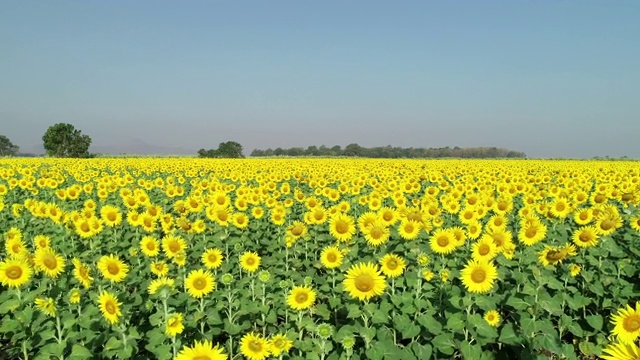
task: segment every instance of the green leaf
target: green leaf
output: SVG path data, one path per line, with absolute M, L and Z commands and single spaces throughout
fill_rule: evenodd
M 465 327 L 465 323 L 464 318 L 462 313 L 456 313 L 449 315 L 447 319 L 446 328 L 454 331 L 461 332 Z
M 11 319 L 6 319 L 4 320 L 3 320 L 0 326 L 0 333 L 4 333 L 15 332 L 15 331 L 20 329 L 21 325 L 17 320 Z
M 71 351 L 70 358 L 75 360 L 86 359 L 91 359 L 93 356 L 93 354 L 90 350 L 83 346 L 78 344 L 74 344 Z
M 533 305 L 526 301 L 525 300 L 525 299 L 517 295 L 511 295 L 507 300 L 505 305 L 510 306 L 517 310 L 525 310 L 531 306 Z
M 480 346 L 476 344 L 471 344 L 468 342 L 461 342 L 459 346 L 460 351 L 463 359 L 473 360 L 477 359 L 478 355 L 482 352 L 482 350 Z
M 358 305 L 354 304 L 350 304 L 346 306 L 348 310 L 347 318 L 351 319 L 360 317 L 362 315 L 362 311 Z
M 20 307 L 21 303 L 21 301 L 17 300 L 18 299 L 13 298 L 0 303 L 0 314 L 6 314 L 6 313 L 14 311 Z
M 441 352 L 446 355 L 452 355 L 455 350 L 455 344 L 453 340 L 453 333 L 443 333 L 433 338 L 432 342 L 431 342 L 433 346 Z
M 512 323 L 506 323 L 502 328 L 498 341 L 505 344 L 510 345 L 519 345 L 523 342 L 519 335 L 516 334 L 514 327 Z
M 384 324 L 388 323 L 389 319 L 389 315 L 383 311 L 377 310 L 376 311 L 375 310 L 371 319 L 372 324 Z
M 579 348 L 581 353 L 586 356 L 590 356 L 595 355 L 596 347 L 596 345 L 587 341 L 581 341 L 579 344 Z
M 439 335 L 442 331 L 442 326 L 440 322 L 436 320 L 433 316 L 425 314 L 417 317 L 417 321 L 430 333 L 434 335 Z
M 595 330 L 598 331 L 602 330 L 603 324 L 603 318 L 600 314 L 597 314 L 593 315 L 588 315 L 586 318 L 587 323 Z
M 432 346 L 428 344 L 423 345 L 416 341 L 411 344 L 411 348 L 418 359 L 430 359 L 432 355 Z
M 110 337 L 104 347 L 105 351 L 110 351 L 119 349 L 122 345 L 122 343 L 118 338 L 111 336 L 113 337 Z

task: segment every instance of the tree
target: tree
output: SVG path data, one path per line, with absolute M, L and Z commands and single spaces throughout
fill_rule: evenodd
M 48 128 L 48 129 L 42 138 L 44 143 L 44 147 L 48 156 L 61 157 L 70 157 L 74 158 L 89 157 L 89 153 L 88 150 L 92 140 L 88 135 L 83 135 L 80 130 L 76 129 L 73 125 L 65 123 L 58 123 Z
M 206 158 L 242 158 L 244 157 L 242 153 L 243 149 L 242 145 L 234 141 L 229 141 L 227 142 L 220 143 L 218 149 L 208 149 L 210 150 L 201 149 L 197 152 L 199 157 Z
M 228 141 L 219 144 L 219 146 L 217 150 L 219 157 L 230 158 L 243 158 L 243 146 L 237 142 L 233 141 Z
M 19 147 L 13 144 L 10 140 L 10 139 L 3 135 L 0 135 L 0 156 L 14 156 L 18 153 L 19 149 Z

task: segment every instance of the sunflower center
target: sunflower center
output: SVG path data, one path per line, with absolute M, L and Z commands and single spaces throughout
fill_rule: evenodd
M 490 247 L 486 244 L 481 244 L 478 249 L 478 253 L 483 256 L 488 255 L 490 251 Z
M 383 214 L 383 219 L 388 222 L 389 220 L 390 222 L 393 218 L 393 214 L 388 212 L 387 212 Z
M 622 195 L 621 198 L 624 202 L 628 202 L 632 200 L 633 200 L 634 197 L 633 194 L 629 193 L 626 193 Z
M 404 226 L 404 230 L 408 233 L 412 233 L 414 230 L 414 226 L 412 225 L 414 224 L 408 223 Z
M 169 249 L 173 252 L 178 252 L 180 249 L 180 247 L 178 243 L 177 242 L 173 242 L 169 244 Z
M 212 360 L 210 359 L 212 358 L 207 355 L 199 355 L 191 358 L 194 360 Z
M 330 262 L 332 263 L 337 261 L 337 254 L 331 252 L 327 254 L 326 259 Z
M 108 213 L 107 215 L 107 219 L 112 222 L 116 220 L 116 214 L 114 213 Z
M 488 314 L 487 316 L 487 320 L 490 322 L 494 321 L 495 320 L 495 316 L 492 314 Z
M 86 222 L 85 222 L 81 224 L 81 230 L 84 232 L 89 232 L 91 230 L 89 226 Z
M 296 302 L 300 304 L 306 302 L 308 299 L 308 295 L 305 293 L 303 292 L 299 292 L 301 293 L 296 294 L 295 299 Z
M 563 203 L 560 203 L 556 204 L 556 210 L 559 211 L 564 211 L 565 209 L 565 204 Z
M 386 265 L 390 270 L 394 270 L 398 268 L 398 264 L 396 260 L 392 259 L 390 260 L 388 260 Z
M 377 239 L 381 238 L 383 234 L 383 232 L 380 228 L 376 227 L 375 227 L 371 229 L 370 234 L 372 238 Z
M 559 261 L 564 259 L 565 255 L 562 251 L 552 250 L 551 250 L 547 253 L 546 258 L 547 260 L 551 262 Z
M 475 283 L 483 283 L 487 277 L 485 270 L 481 269 L 476 269 L 472 272 L 471 276 L 471 280 Z
M 445 247 L 449 245 L 449 239 L 445 236 L 440 236 L 437 240 L 437 244 L 441 247 Z
M 603 221 L 602 222 L 600 226 L 601 229 L 606 231 L 611 229 L 614 227 L 614 223 L 612 220 L 608 219 Z
M 606 199 L 605 195 L 599 194 L 595 196 L 594 201 L 594 202 L 599 203 L 603 203 Z
M 291 231 L 292 235 L 296 236 L 300 236 L 302 234 L 303 230 L 301 226 L 300 225 L 295 225 Z
M 498 205 L 498 209 L 501 211 L 505 211 L 508 207 L 507 203 L 503 202 L 500 202 Z
M 112 275 L 117 275 L 120 271 L 120 269 L 118 265 L 114 263 L 110 263 L 107 268 L 108 272 Z
M 634 332 L 640 330 L 640 315 L 634 314 L 624 319 L 623 326 L 624 329 L 629 332 Z
M 14 280 L 18 279 L 22 276 L 23 272 L 21 267 L 15 265 L 10 267 L 5 271 L 5 274 L 9 279 Z
M 251 266 L 255 264 L 255 259 L 251 257 L 250 257 L 246 259 L 246 262 L 245 260 L 246 265 Z
M 363 292 L 367 292 L 371 291 L 374 287 L 374 278 L 367 274 L 362 274 L 357 277 L 354 282 L 355 282 L 355 286 L 359 291 Z
M 155 250 L 155 244 L 153 242 L 149 242 L 146 244 L 146 248 L 151 251 Z
M 193 282 L 193 287 L 197 290 L 202 290 L 204 289 L 206 285 L 206 281 L 200 277 Z
M 584 232 L 582 232 L 579 236 L 579 240 L 582 242 L 586 243 L 591 241 L 591 237 L 588 233 Z
M 22 248 L 20 244 L 14 244 L 12 247 L 12 251 L 17 254 L 21 252 Z
M 534 227 L 530 227 L 526 230 L 525 235 L 528 238 L 534 238 L 537 233 L 537 229 Z
M 584 221 L 588 219 L 588 214 L 585 212 L 581 212 L 579 215 L 580 220 L 583 220 Z
M 113 303 L 109 302 L 108 301 L 105 305 L 105 307 L 106 311 L 110 314 L 114 314 L 116 313 L 116 309 Z
M 48 255 L 43 260 L 44 265 L 49 269 L 55 269 L 57 265 L 57 262 L 54 256 Z
M 336 231 L 341 234 L 344 234 L 348 232 L 348 225 L 347 223 L 343 221 L 340 221 L 336 223 Z
M 263 348 L 262 344 L 259 342 L 255 340 L 249 342 L 248 346 L 251 351 L 254 352 L 261 352 Z
M 218 260 L 218 258 L 216 254 L 210 254 L 208 257 L 208 261 L 214 263 Z

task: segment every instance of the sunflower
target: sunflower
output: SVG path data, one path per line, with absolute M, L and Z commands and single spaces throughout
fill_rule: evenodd
M 307 228 L 303 222 L 299 221 L 295 221 L 287 228 L 286 233 L 296 239 L 300 238 L 307 234 Z
M 201 298 L 206 295 L 212 292 L 215 286 L 215 280 L 212 274 L 208 271 L 200 269 L 191 271 L 185 280 L 185 286 L 189 295 L 195 298 Z
M 115 227 L 119 225 L 122 221 L 122 215 L 120 211 L 117 207 L 110 205 L 104 205 L 100 210 L 101 218 L 105 224 L 110 227 Z
M 640 359 L 640 349 L 637 345 L 633 343 L 627 344 L 619 342 L 618 343 L 610 344 L 605 348 L 603 350 L 599 358 L 606 360 L 636 360 Z
M 51 278 L 57 278 L 63 271 L 65 266 L 65 262 L 64 258 L 56 253 L 50 248 L 45 248 L 36 250 L 34 257 L 34 266 L 37 271 L 41 271 L 47 276 Z
M 413 220 L 403 219 L 400 224 L 398 228 L 398 232 L 401 238 L 405 240 L 412 240 L 417 238 L 421 230 L 422 224 L 418 222 Z
M 205 340 L 201 342 L 195 341 L 195 342 L 193 347 L 184 346 L 174 359 L 175 360 L 227 360 L 228 356 L 224 353 L 224 349 L 217 345 L 214 347 L 211 341 Z
M 639 215 L 630 219 L 630 224 L 631 228 L 637 232 L 640 232 L 640 215 Z
M 367 300 L 375 296 L 381 295 L 384 291 L 387 285 L 385 278 L 375 264 L 371 263 L 361 263 L 355 264 L 348 270 L 343 283 L 344 288 L 352 298 L 356 298 L 362 301 Z
M 254 252 L 246 252 L 241 255 L 240 260 L 240 265 L 242 269 L 248 272 L 255 272 L 258 268 L 260 264 L 261 260 L 260 256 Z
M 495 310 L 491 310 L 487 312 L 486 312 L 484 316 L 484 320 L 491 326 L 496 327 L 498 326 L 501 320 L 499 313 Z
M 484 237 L 478 241 L 473 244 L 471 248 L 472 252 L 472 258 L 476 260 L 480 260 L 489 261 L 493 259 L 498 253 L 497 247 L 490 238 Z
M 554 217 L 562 219 L 566 217 L 570 214 L 572 210 L 568 200 L 562 197 L 558 197 L 550 205 L 550 212 Z
M 357 222 L 358 224 L 358 229 L 362 232 L 364 233 L 367 227 L 371 226 L 377 219 L 378 221 L 378 217 L 377 213 L 371 212 L 370 211 L 364 213 L 359 217 Z
M 22 260 L 16 259 L 9 259 L 4 261 L 0 262 L 0 282 L 5 286 L 17 288 L 27 283 L 31 278 L 32 270 L 27 263 Z
M 34 302 L 36 306 L 40 311 L 49 316 L 54 317 L 56 316 L 56 307 L 53 299 L 51 298 L 36 298 Z
M 15 237 L 7 240 L 6 240 L 5 244 L 5 248 L 8 254 L 13 257 L 17 257 L 21 255 L 23 253 L 27 251 L 23 242 L 20 238 Z
M 337 213 L 331 217 L 330 222 L 330 234 L 339 241 L 345 242 L 351 240 L 356 230 L 353 218 L 347 215 L 341 213 Z
M 310 307 L 314 304 L 316 298 L 316 294 L 314 290 L 309 286 L 295 286 L 290 292 L 287 298 L 287 303 L 292 309 L 297 310 L 304 310 Z
M 140 249 L 145 256 L 151 257 L 155 257 L 159 254 L 160 246 L 159 241 L 155 237 L 151 236 L 144 236 L 140 242 Z
M 595 226 L 584 226 L 577 230 L 573 233 L 572 238 L 573 243 L 580 247 L 586 248 L 596 246 L 598 243 L 598 232 Z
M 77 304 L 80 302 L 81 296 L 81 292 L 77 289 L 72 289 L 69 295 L 69 302 L 72 304 Z
M 213 249 L 209 249 L 205 251 L 202 255 L 201 260 L 205 267 L 209 269 L 216 269 L 221 266 L 223 259 L 222 250 L 215 248 Z
M 362 231 L 365 236 L 365 239 L 369 245 L 376 247 L 381 245 L 387 242 L 390 236 L 390 230 L 386 227 L 385 223 L 380 220 L 376 220 Z
M 462 281 L 468 291 L 476 293 L 484 293 L 488 292 L 493 288 L 495 280 L 497 279 L 498 275 L 496 267 L 490 262 L 484 261 L 472 260 L 471 259 L 460 273 Z
M 594 218 L 592 210 L 589 208 L 583 208 L 576 210 L 573 214 L 573 218 L 577 225 L 586 225 L 590 223 L 593 219 Z
M 150 269 L 153 274 L 159 277 L 161 277 L 167 275 L 169 269 L 167 264 L 165 262 L 161 261 L 156 261 L 150 264 Z
M 573 277 L 575 277 L 580 274 L 581 268 L 580 266 L 575 264 L 571 264 L 569 267 L 570 275 Z
M 456 246 L 456 241 L 452 233 L 446 229 L 437 229 L 430 239 L 430 246 L 432 250 L 436 253 L 441 254 L 447 254 L 451 253 L 455 250 Z
M 161 277 L 162 278 L 155 279 L 151 281 L 148 287 L 148 292 L 151 296 L 157 293 L 160 288 L 165 287 L 169 289 L 173 289 L 176 281 L 172 280 L 174 279 Z
M 576 251 L 575 247 L 572 245 L 566 245 L 562 247 L 552 247 L 545 244 L 545 248 L 539 253 L 539 262 L 544 266 L 553 266 L 563 262 L 567 257 L 575 255 Z
M 242 355 L 251 360 L 262 360 L 268 357 L 270 352 L 269 349 L 270 348 L 269 343 L 267 339 L 256 333 L 252 332 L 245 335 L 241 338 L 240 349 Z
M 50 247 L 51 240 L 49 236 L 43 235 L 36 235 L 33 240 L 36 249 L 41 249 Z
M 93 277 L 90 276 L 90 269 L 86 266 L 78 259 L 74 258 L 72 262 L 74 266 L 73 277 L 79 282 L 86 288 L 90 287 L 93 280 Z
M 287 338 L 287 336 L 283 334 L 278 334 L 273 336 L 269 340 L 269 345 L 270 351 L 272 356 L 278 357 L 282 354 L 288 353 L 292 346 L 293 342 Z
M 404 271 L 406 264 L 405 260 L 401 257 L 397 255 L 393 254 L 385 254 L 380 260 L 381 270 L 384 275 L 390 278 L 401 276 Z
M 547 228 L 544 224 L 539 221 L 531 221 L 533 222 L 528 222 L 522 226 L 518 233 L 518 238 L 521 243 L 527 246 L 531 246 L 541 241 L 545 238 L 547 232 Z
M 320 257 L 320 261 L 322 265 L 326 268 L 331 269 L 339 267 L 342 263 L 343 258 L 343 254 L 337 246 L 328 246 L 330 247 L 325 247 L 321 253 Z
M 623 225 L 623 221 L 621 217 L 617 214 L 613 214 L 605 213 L 598 217 L 596 223 L 596 229 L 599 235 L 605 236 L 611 234 Z
M 232 223 L 236 228 L 241 229 L 246 229 L 249 225 L 249 218 L 246 214 L 242 213 L 237 213 L 232 216 Z
M 118 322 L 119 318 L 122 314 L 120 309 L 121 303 L 119 303 L 116 296 L 104 290 L 100 295 L 98 300 L 100 309 L 104 317 L 110 324 L 114 324 Z
M 183 316 L 180 312 L 172 315 L 167 319 L 165 327 L 165 334 L 168 336 L 173 337 L 177 335 L 182 333 L 184 329 L 183 320 Z
M 107 256 L 102 256 L 99 260 L 97 264 L 98 269 L 101 271 L 102 276 L 106 279 L 116 283 L 122 282 L 127 275 L 129 270 L 129 266 L 123 262 L 117 257 L 112 254 Z
M 384 222 L 385 226 L 391 226 L 395 224 L 399 219 L 399 215 L 398 215 L 397 211 L 390 207 L 381 207 L 383 208 L 379 209 L 377 213 L 380 220 Z
M 184 251 L 187 247 L 186 241 L 182 237 L 169 235 L 163 238 L 162 242 L 162 246 L 163 250 L 168 258 L 171 259 L 177 254 Z
M 635 309 L 628 305 L 624 308 L 619 309 L 616 314 L 612 318 L 612 324 L 615 326 L 611 333 L 616 336 L 621 343 L 628 344 L 634 344 L 640 333 L 640 302 L 636 302 Z

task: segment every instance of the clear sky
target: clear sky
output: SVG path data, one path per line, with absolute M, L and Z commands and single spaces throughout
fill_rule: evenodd
M 221 141 L 239 141 L 248 153 L 254 148 L 359 144 L 363 146 L 441 147 L 497 146 L 525 152 L 531 157 L 590 157 L 599 155 L 640 157 L 640 1 L 543 1 L 250 1 L 0 1 L 0 131 L 25 151 L 41 147 L 41 138 L 50 124 L 69 122 L 93 138 L 92 150 L 144 143 L 187 152 L 216 147 Z

